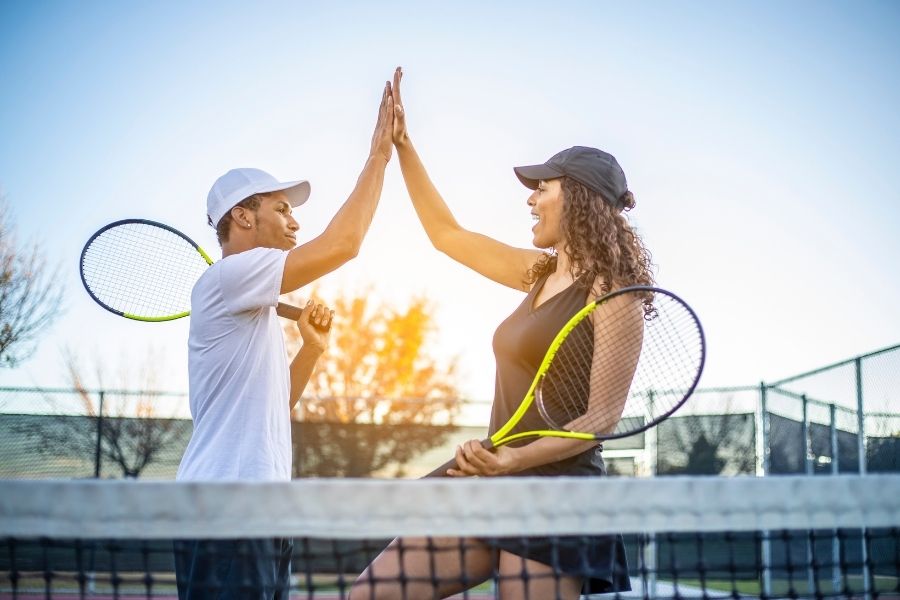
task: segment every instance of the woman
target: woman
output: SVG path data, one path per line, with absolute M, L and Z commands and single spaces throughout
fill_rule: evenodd
M 526 202 L 536 222 L 532 229 L 534 250 L 515 248 L 460 227 L 431 181 L 409 138 L 400 93 L 401 69 L 396 69 L 393 82 L 394 112 L 393 138 L 407 187 L 416 211 L 434 247 L 497 283 L 528 293 L 521 304 L 498 328 L 493 339 L 498 371 L 489 433 L 503 426 L 524 397 L 550 343 L 563 324 L 593 298 L 626 285 L 652 285 L 650 255 L 622 213 L 635 205 L 621 168 L 612 156 L 594 148 L 574 147 L 557 154 L 542 165 L 514 168 L 522 184 L 534 191 Z M 350 598 L 426 598 L 450 596 L 499 574 L 499 591 L 501 598 L 576 598 L 581 594 L 630 589 L 622 542 L 620 536 L 594 536 L 558 539 L 554 549 L 548 539 L 461 540 L 449 538 L 396 540 L 359 576 Z M 556 475 L 561 476 L 605 476 L 601 447 L 594 442 L 557 438 L 541 438 L 523 445 L 507 445 L 488 451 L 476 439 L 465 443 L 456 450 L 457 469 L 449 471 L 450 476 Z M 522 430 L 544 428 L 537 414 L 519 424 Z M 399 583 L 401 573 L 407 582 Z

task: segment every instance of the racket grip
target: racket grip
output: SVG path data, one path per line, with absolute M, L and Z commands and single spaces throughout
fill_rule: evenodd
M 434 470 L 428 474 L 424 476 L 424 478 L 443 477 L 447 477 L 447 471 L 450 469 L 454 469 L 458 468 L 455 458 L 448 461 Z
M 299 320 L 302 312 L 302 309 L 283 303 L 279 302 L 276 307 L 276 313 L 281 317 L 295 321 Z
M 457 469 L 458 465 L 455 458 L 448 461 L 423 477 L 424 478 L 443 477 L 447 477 L 447 471 L 451 469 Z M 486 449 L 491 450 L 494 446 L 492 442 L 489 438 L 481 441 L 481 445 Z

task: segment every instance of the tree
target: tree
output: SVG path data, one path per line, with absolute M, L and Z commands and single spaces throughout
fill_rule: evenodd
M 731 411 L 732 398 L 725 399 L 721 414 L 688 415 L 671 417 L 657 426 L 657 474 L 722 474 L 729 475 L 755 472 L 754 417 L 749 413 L 735 413 Z
M 424 297 L 413 298 L 404 310 L 383 304 L 373 305 L 368 292 L 355 295 L 340 295 L 328 304 L 336 311 L 330 346 L 320 360 L 302 399 L 297 405 L 294 415 L 299 438 L 294 463 L 295 476 L 339 476 L 358 477 L 386 471 L 395 476 L 402 476 L 409 461 L 426 450 L 443 443 L 454 429 L 453 420 L 459 409 L 459 393 L 456 386 L 456 360 L 452 359 L 443 364 L 430 353 L 428 342 L 435 330 L 431 305 Z M 291 355 L 300 347 L 301 340 L 295 323 L 285 323 L 285 336 Z
M 19 245 L 16 239 L 14 226 L 9 215 L 8 206 L 4 198 L 0 198 L 0 366 L 13 367 L 30 356 L 34 352 L 37 336 L 49 326 L 61 311 L 64 287 L 58 275 L 58 269 L 49 269 L 46 262 L 37 245 Z
M 719 418 L 715 428 L 718 433 L 712 436 L 716 443 L 711 443 L 705 432 L 700 432 L 691 444 L 687 454 L 688 458 L 683 472 L 690 474 L 720 474 L 727 463 L 725 459 L 719 456 L 719 446 L 723 443 L 724 439 L 720 432 L 727 430 L 722 425 L 725 419 Z
M 158 362 L 152 350 L 148 350 L 146 356 L 135 364 L 141 365 L 136 387 L 132 373 L 124 368 L 120 369 L 116 389 L 93 392 L 86 387 L 83 369 L 72 352 L 65 352 L 64 360 L 73 390 L 83 410 L 83 415 L 60 414 L 26 425 L 28 435 L 37 442 L 36 451 L 49 458 L 80 457 L 96 461 L 95 475 L 100 476 L 111 464 L 120 471 L 122 477 L 137 478 L 151 465 L 167 459 L 178 460 L 191 431 L 191 424 L 189 420 L 176 418 L 174 405 L 167 411 L 161 410 L 159 393 L 151 391 L 157 389 Z M 103 390 L 107 371 L 97 362 L 96 373 L 99 389 Z
M 868 413 L 866 417 L 867 423 L 866 429 L 867 437 L 866 448 L 867 468 L 868 472 L 900 472 L 900 414 L 894 413 Z
M 897 433 L 890 437 L 869 438 L 867 449 L 867 468 L 868 472 L 888 472 L 895 473 L 900 472 L 900 433 Z

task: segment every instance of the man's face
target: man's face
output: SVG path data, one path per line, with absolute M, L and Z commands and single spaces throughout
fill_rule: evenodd
M 255 247 L 261 247 L 274 248 L 284 250 L 290 250 L 296 246 L 296 232 L 300 227 L 292 215 L 292 209 L 285 192 L 274 192 L 262 196 L 260 206 L 255 213 Z

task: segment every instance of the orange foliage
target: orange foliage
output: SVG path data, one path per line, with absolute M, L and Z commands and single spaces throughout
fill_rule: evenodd
M 456 384 L 456 359 L 443 364 L 430 354 L 428 343 L 435 330 L 431 305 L 425 297 L 414 297 L 406 308 L 373 303 L 365 291 L 355 295 L 342 295 L 325 301 L 336 313 L 329 347 L 321 358 L 301 400 L 297 405 L 294 417 L 299 420 L 319 422 L 399 424 L 448 424 L 458 411 L 459 396 Z M 284 326 L 286 343 L 291 357 L 298 350 L 302 342 L 295 324 L 286 322 Z

